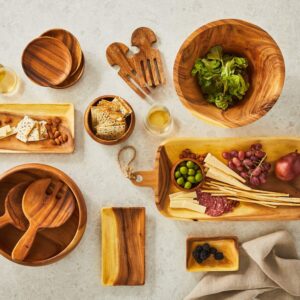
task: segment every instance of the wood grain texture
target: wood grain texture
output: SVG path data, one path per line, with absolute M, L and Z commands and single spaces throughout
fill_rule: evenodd
M 68 31 L 64 29 L 51 29 L 42 34 L 41 36 L 51 37 L 61 41 L 68 49 L 71 55 L 72 59 L 72 67 L 70 72 L 70 76 L 72 76 L 79 68 L 81 64 L 82 58 L 82 53 L 80 45 L 77 39 L 73 34 Z
M 68 136 L 68 141 L 60 146 L 52 145 L 51 140 L 45 140 L 37 142 L 32 142 L 24 143 L 18 140 L 15 135 L 4 138 L 0 140 L 0 153 L 73 153 L 75 145 L 74 138 L 74 131 L 75 127 L 74 122 L 74 108 L 73 104 L 0 104 L 0 120 L 3 120 L 7 117 L 12 118 L 11 126 L 17 126 L 18 123 L 26 114 L 36 120 L 46 120 L 58 117 L 62 120 L 61 127 L 61 131 Z
M 37 84 L 42 86 L 46 86 L 57 85 L 63 82 L 70 74 L 72 66 L 72 58 L 70 53 L 67 47 L 59 40 L 49 37 L 40 37 L 35 39 L 28 44 L 25 49 L 22 56 L 22 66 L 25 73 L 31 80 Z
M 181 47 L 175 60 L 173 73 L 175 88 L 180 99 L 186 108 L 197 117 L 215 125 L 232 128 L 246 125 L 262 117 L 273 107 L 280 95 L 283 87 L 285 76 L 285 68 L 283 56 L 278 46 L 269 34 L 257 26 L 240 20 L 228 19 L 209 23 L 193 32 L 186 40 Z M 196 78 L 190 74 L 196 59 L 200 57 L 204 57 L 212 46 L 221 45 L 226 53 L 230 53 L 242 56 L 247 58 L 249 62 L 249 69 L 250 87 L 243 100 L 233 107 L 225 111 L 223 111 L 208 103 L 204 98 Z
M 82 194 L 75 182 L 63 172 L 50 166 L 39 164 L 24 164 L 9 170 L 0 176 L 0 214 L 4 214 L 4 204 L 5 198 L 10 189 L 17 184 L 29 180 L 37 180 L 43 178 L 51 178 L 55 181 L 60 181 L 65 183 L 69 188 L 74 196 L 75 202 L 75 210 L 71 216 L 62 226 L 55 228 L 44 229 L 38 232 L 32 246 L 30 252 L 24 261 L 18 261 L 19 264 L 33 266 L 39 266 L 52 263 L 61 259 L 74 249 L 80 241 L 84 233 L 87 219 L 86 205 Z M 0 254 L 12 261 L 11 252 L 24 233 L 10 224 L 0 229 Z
M 237 271 L 239 268 L 239 248 L 238 241 L 237 237 L 225 236 L 227 237 L 191 237 L 187 238 L 186 245 L 186 270 L 190 272 L 196 272 L 219 271 Z M 192 254 L 195 248 L 199 245 L 203 245 L 204 243 L 208 243 L 212 247 L 216 248 L 218 252 L 222 252 L 224 255 L 224 259 L 219 261 L 214 259 L 212 255 L 206 260 L 200 264 L 195 261 Z
M 145 98 L 147 94 L 150 94 L 150 90 L 146 87 L 140 85 L 140 81 L 136 74 L 136 70 L 134 68 L 134 64 L 132 60 L 132 57 L 128 57 L 129 48 L 124 44 L 115 42 L 108 46 L 106 50 L 106 55 L 108 62 L 112 67 L 116 65 L 120 67 L 118 74 L 130 87 L 134 91 L 141 97 Z
M 139 207 L 126 208 L 116 207 L 110 208 L 103 208 L 101 213 L 102 221 L 102 285 L 143 285 L 145 281 L 145 208 Z
M 23 196 L 22 205 L 23 211 L 30 224 L 28 229 L 16 245 L 12 252 L 12 259 L 16 261 L 23 261 L 27 256 L 30 251 L 38 230 L 46 228 L 54 228 L 59 227 L 65 223 L 72 214 L 75 208 L 75 204 L 74 197 L 67 185 L 60 181 L 54 181 L 50 178 L 44 178 L 35 181 L 29 185 Z
M 26 217 L 23 212 L 22 205 L 22 198 L 25 191 L 30 183 L 30 182 L 26 181 L 20 183 L 16 185 L 10 190 L 9 191 L 5 199 L 5 211 L 4 215 L 0 217 L 0 228 L 8 224 L 11 224 L 18 229 L 24 231 L 26 230 L 29 224 L 29 223 Z
M 189 148 L 195 153 L 211 153 L 222 161 L 225 162 L 222 156 L 222 151 L 228 151 L 235 149 L 247 150 L 251 144 L 257 143 L 261 143 L 268 156 L 267 161 L 273 165 L 283 155 L 300 148 L 300 138 L 294 137 L 242 137 L 237 138 L 177 138 L 166 140 L 158 149 L 154 169 L 150 171 L 138 171 L 134 174 L 143 177 L 145 174 L 146 180 L 139 181 L 131 180 L 135 185 L 152 187 L 154 191 L 156 205 L 159 211 L 165 216 L 172 219 L 196 221 L 226 221 L 246 221 L 269 220 L 296 220 L 300 219 L 300 207 L 286 207 L 282 206 L 274 209 L 255 204 L 242 202 L 231 212 L 218 217 L 213 217 L 184 209 L 176 209 L 170 208 L 170 200 L 168 195 L 179 191 L 172 183 L 170 177 L 170 172 L 173 164 L 177 161 L 179 156 L 183 149 Z M 268 177 L 268 182 L 259 188 L 265 190 L 288 193 L 292 196 L 300 197 L 300 177 L 292 182 L 283 182 L 277 179 L 272 169 Z
M 124 99 L 118 96 L 112 95 L 104 95 L 97 98 L 90 103 L 85 112 L 84 119 L 84 125 L 87 132 L 92 139 L 101 144 L 108 145 L 115 145 L 121 143 L 125 141 L 129 138 L 133 131 L 135 127 L 135 114 L 133 109 L 129 103 Z M 124 134 L 117 139 L 112 140 L 108 140 L 102 139 L 95 134 L 93 128 L 92 129 L 91 112 L 91 107 L 97 105 L 99 101 L 104 100 L 102 99 L 108 100 L 112 100 L 117 97 L 118 97 L 122 99 L 130 108 L 132 112 L 131 113 L 126 119 L 126 122 L 127 128 Z
M 151 87 L 155 87 L 165 83 L 166 80 L 164 75 L 163 66 L 160 53 L 158 49 L 152 47 L 152 44 L 156 43 L 157 39 L 155 34 L 150 28 L 144 27 L 140 27 L 135 30 L 132 35 L 131 40 L 131 44 L 139 48 L 139 52 L 133 55 L 132 60 L 133 60 L 135 69 L 141 86 L 144 87 L 148 86 Z

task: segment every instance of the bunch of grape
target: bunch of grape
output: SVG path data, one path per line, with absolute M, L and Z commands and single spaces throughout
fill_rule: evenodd
M 241 151 L 234 150 L 227 152 L 223 152 L 223 158 L 228 161 L 228 166 L 251 184 L 255 186 L 258 186 L 262 184 L 266 183 L 268 174 L 271 168 L 271 164 L 265 161 L 266 157 L 266 153 L 262 149 L 262 145 L 258 143 L 251 145 L 249 150 L 245 151 L 239 150 Z
M 206 154 L 197 154 L 193 153 L 190 149 L 184 149 L 179 156 L 180 159 L 189 158 L 195 159 L 196 160 L 202 164 L 203 164 L 204 160 L 206 156 Z

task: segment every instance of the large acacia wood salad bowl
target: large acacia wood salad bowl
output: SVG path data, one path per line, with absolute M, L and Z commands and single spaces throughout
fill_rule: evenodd
M 175 138 L 167 140 L 158 147 L 154 169 L 149 171 L 135 171 L 136 179 L 132 179 L 132 183 L 141 187 L 150 187 L 154 190 L 155 198 L 155 203 L 160 213 L 169 218 L 178 220 L 201 221 L 243 221 L 266 220 L 296 220 L 300 219 L 300 206 L 279 206 L 276 208 L 272 208 L 252 203 L 241 202 L 230 212 L 217 217 L 213 217 L 206 214 L 197 212 L 182 208 L 170 208 L 170 196 L 168 195 L 179 191 L 173 183 L 171 179 L 171 168 L 178 160 L 179 155 L 184 149 L 189 148 L 193 152 L 198 154 L 211 153 L 219 159 L 225 162 L 222 156 L 222 151 L 229 151 L 233 149 L 246 150 L 251 144 L 260 143 L 267 154 L 267 161 L 273 165 L 282 156 L 290 152 L 300 149 L 300 138 L 292 137 L 247 137 L 243 138 Z M 272 170 L 268 176 L 267 183 L 259 188 L 269 191 L 287 193 L 294 197 L 300 197 L 300 177 L 290 182 L 285 182 L 278 180 Z
M 185 41 L 182 45 L 178 53 L 175 61 L 173 74 L 176 91 L 181 101 L 187 109 L 199 118 L 219 126 L 232 128 L 246 125 L 257 120 L 266 114 L 273 106 L 279 97 L 283 87 L 285 76 L 285 68 L 283 56 L 277 44 L 267 32 L 257 26 L 241 20 L 229 19 L 225 19 L 206 24 L 192 33 Z M 205 100 L 197 81 L 191 74 L 196 59 L 204 57 L 213 46 L 220 45 L 223 49 L 225 53 L 233 54 L 247 58 L 249 64 L 248 71 L 250 87 L 242 101 L 224 111 L 210 104 Z

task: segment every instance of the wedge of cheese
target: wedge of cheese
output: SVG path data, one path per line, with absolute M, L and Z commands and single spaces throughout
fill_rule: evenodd
M 179 201 L 173 200 L 174 201 L 170 201 L 170 208 L 177 208 L 186 209 L 194 211 L 201 213 L 205 213 L 206 207 L 201 205 L 195 200 L 192 201 L 188 200 Z
M 0 139 L 4 139 L 4 138 L 8 137 L 17 133 L 17 131 L 15 127 L 11 127 L 10 125 L 6 125 L 6 126 L 0 128 Z
M 28 138 L 29 135 L 35 126 L 36 125 L 36 121 L 27 116 L 26 116 L 18 123 L 17 128 L 17 133 L 16 138 L 25 143 L 27 142 Z

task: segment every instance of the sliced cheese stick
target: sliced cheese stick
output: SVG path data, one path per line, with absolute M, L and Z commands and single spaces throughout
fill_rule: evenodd
M 240 181 L 244 183 L 246 182 L 246 180 L 240 176 L 238 174 L 228 167 L 222 162 L 210 153 L 208 153 L 204 161 L 208 166 L 208 167 L 212 167 L 218 169 L 226 174 L 230 175 Z

